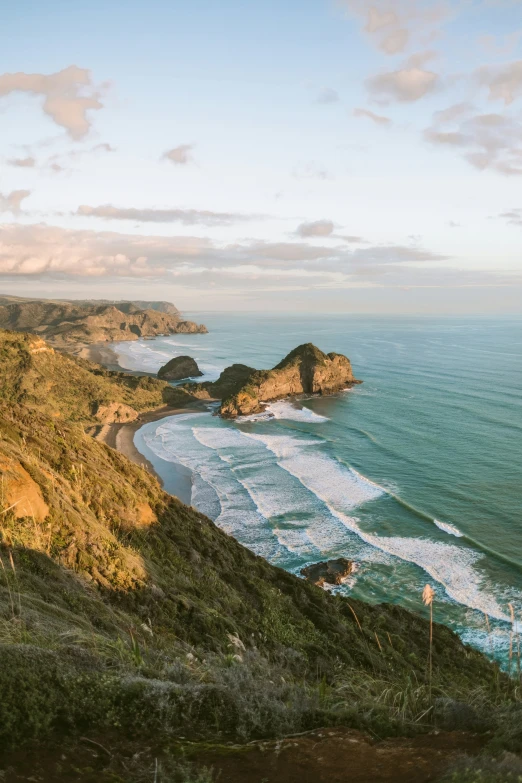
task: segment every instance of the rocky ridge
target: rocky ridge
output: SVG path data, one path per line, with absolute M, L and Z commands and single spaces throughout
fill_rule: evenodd
M 335 353 L 326 354 L 311 343 L 300 345 L 287 355 L 280 363 L 270 370 L 257 370 L 248 375 L 240 387 L 235 389 L 223 399 L 220 412 L 223 417 L 230 418 L 262 412 L 267 402 L 291 396 L 303 394 L 332 394 L 361 382 L 354 377 L 350 361 L 346 356 Z
M 153 337 L 164 334 L 187 333 L 207 333 L 206 327 L 183 319 L 177 314 L 168 313 L 153 309 L 138 309 L 134 303 L 121 303 L 123 309 L 111 304 L 96 304 L 64 302 L 48 300 L 23 300 L 8 303 L 0 306 L 0 327 L 17 331 L 37 333 L 56 347 L 65 347 L 80 343 L 88 343 L 137 340 L 141 337 Z

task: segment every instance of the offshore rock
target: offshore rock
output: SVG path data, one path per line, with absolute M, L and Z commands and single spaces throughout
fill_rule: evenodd
M 175 381 L 194 377 L 198 377 L 203 375 L 194 359 L 188 356 L 179 356 L 172 359 L 159 369 L 157 375 L 159 379 L 170 381 Z
M 243 386 L 224 399 L 220 411 L 221 415 L 226 418 L 233 418 L 240 415 L 248 415 L 262 411 L 265 403 L 278 399 L 301 394 L 332 394 L 361 382 L 354 378 L 350 361 L 346 356 L 335 353 L 325 354 L 310 342 L 297 347 L 271 370 L 258 370 L 249 375 Z
M 338 558 L 338 559 L 321 562 L 303 568 L 300 572 L 307 580 L 318 586 L 322 586 L 325 583 L 333 585 L 340 585 L 353 572 L 354 568 L 353 562 L 345 558 Z

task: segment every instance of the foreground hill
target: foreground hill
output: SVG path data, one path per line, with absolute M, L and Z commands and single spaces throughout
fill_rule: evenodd
M 73 344 L 112 341 L 136 340 L 141 337 L 152 337 L 162 334 L 185 333 L 206 333 L 206 327 L 182 319 L 177 311 L 173 313 L 165 311 L 169 308 L 157 309 L 140 309 L 136 303 L 124 302 L 117 305 L 92 302 L 65 302 L 46 300 L 7 301 L 3 298 L 6 303 L 0 306 L 0 328 L 37 333 L 58 347 L 66 347 Z M 166 303 L 151 303 L 161 305 Z
M 157 761 L 192 740 L 216 740 L 279 736 L 331 724 L 369 730 L 380 737 L 428 730 L 436 726 L 495 732 L 496 741 L 518 749 L 522 740 L 513 685 L 483 655 L 464 645 L 447 627 L 434 626 L 432 682 L 428 679 L 429 622 L 394 605 L 374 606 L 332 595 L 275 567 L 251 553 L 198 512 L 162 491 L 153 476 L 85 433 L 96 424 L 99 405 L 125 404 L 139 411 L 161 403 L 168 389 L 164 382 L 115 374 L 52 351 L 37 337 L 0 331 L 0 468 L 2 472 L 0 559 L 0 747 L 15 747 L 30 740 L 57 742 L 58 761 L 65 745 L 86 734 L 103 746 L 132 748 L 132 757 L 154 746 Z M 95 780 L 150 780 L 127 773 Z

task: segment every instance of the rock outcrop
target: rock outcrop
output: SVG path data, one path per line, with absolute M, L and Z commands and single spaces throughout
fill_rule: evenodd
M 235 389 L 229 396 L 224 398 L 220 410 L 221 415 L 227 418 L 233 418 L 239 415 L 247 415 L 263 411 L 265 402 L 301 394 L 331 394 L 361 382 L 355 379 L 349 359 L 341 354 L 333 353 L 325 354 L 310 342 L 296 348 L 271 370 L 255 371 L 248 375 L 241 387 Z
M 103 424 L 127 423 L 131 421 L 135 421 L 138 417 L 138 412 L 131 407 L 122 403 L 113 402 L 106 405 L 101 404 L 96 406 L 95 416 L 98 421 Z
M 337 559 L 316 563 L 301 569 L 300 573 L 309 581 L 318 586 L 323 586 L 325 583 L 333 585 L 340 585 L 354 571 L 354 562 L 342 557 Z
M 170 381 L 176 381 L 189 378 L 198 377 L 203 375 L 198 366 L 196 361 L 192 357 L 186 356 L 179 356 L 173 358 L 158 371 L 157 375 L 159 379 Z
M 142 337 L 152 337 L 164 334 L 187 333 L 207 333 L 206 327 L 183 319 L 177 314 L 163 312 L 158 309 L 139 310 L 134 303 L 121 303 L 122 309 L 112 304 L 96 304 L 63 302 L 48 300 L 19 300 L 0 306 L 0 328 L 37 333 L 57 347 L 64 347 L 77 343 L 87 343 L 136 340 Z
M 218 379 L 213 382 L 194 383 L 184 384 L 183 388 L 195 397 L 199 399 L 224 399 L 235 393 L 239 389 L 248 382 L 249 378 L 257 371 L 253 368 L 242 364 L 233 364 L 223 370 Z

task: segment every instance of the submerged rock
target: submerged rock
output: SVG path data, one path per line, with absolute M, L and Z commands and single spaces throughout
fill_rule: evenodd
M 198 366 L 196 361 L 192 357 L 186 356 L 179 356 L 172 359 L 159 369 L 157 375 L 159 379 L 170 381 L 175 381 L 193 377 L 198 377 L 203 375 Z
M 301 569 L 300 573 L 309 581 L 318 586 L 321 586 L 325 583 L 336 585 L 342 584 L 343 580 L 353 572 L 354 568 L 354 562 L 342 557 L 337 559 L 316 563 Z

